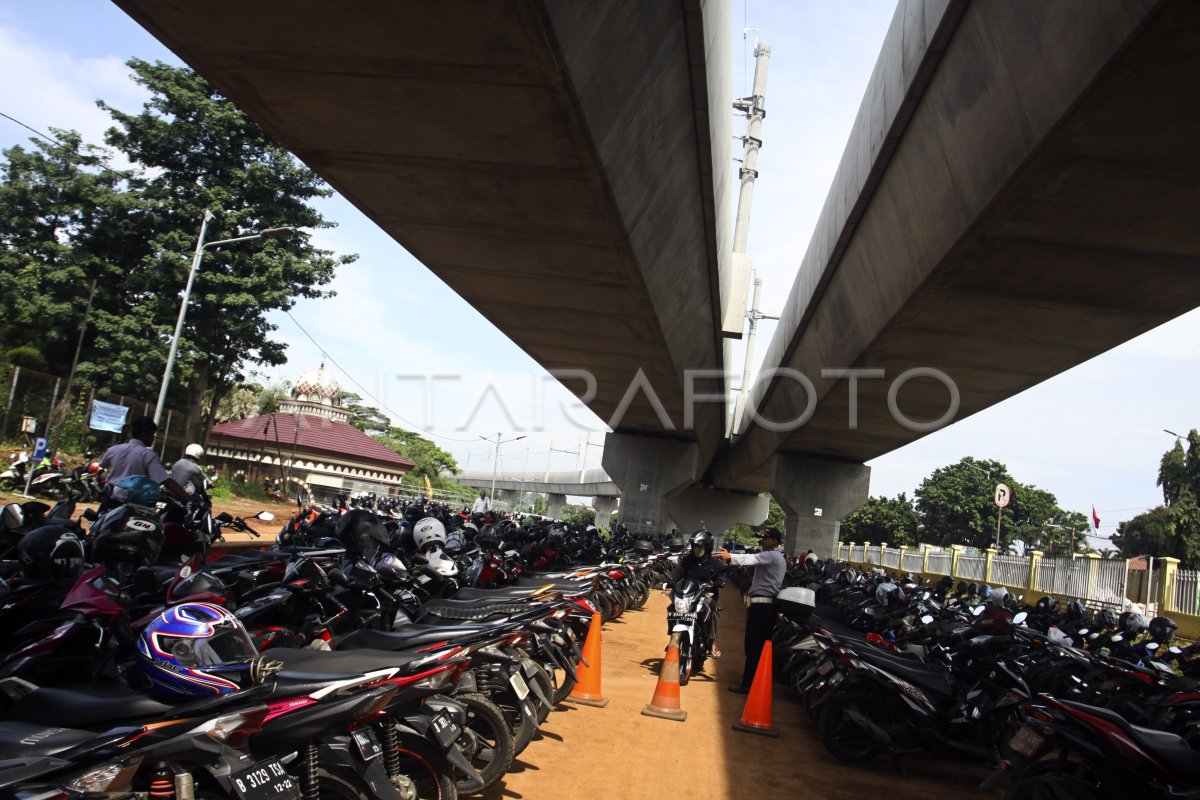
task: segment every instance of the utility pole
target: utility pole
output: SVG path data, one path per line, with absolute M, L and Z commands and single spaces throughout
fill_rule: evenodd
M 747 116 L 747 132 L 742 136 L 743 152 L 739 174 L 741 182 L 733 242 L 734 279 L 752 271 L 752 262 L 747 251 L 749 222 L 752 206 L 753 190 L 758 176 L 757 161 L 762 144 L 761 133 L 765 110 L 765 90 L 771 50 L 769 43 L 755 41 L 755 66 L 752 96 L 734 101 L 733 108 Z M 745 316 L 750 322 L 742 379 L 732 415 L 727 418 L 727 435 L 735 435 L 739 429 L 750 385 L 757 324 L 760 319 L 779 319 L 762 315 L 759 311 L 761 279 L 755 278 L 753 301 Z M 738 270 L 744 265 L 745 273 Z
M 524 434 L 509 440 L 500 441 L 501 434 L 499 431 L 496 435 L 493 465 L 493 476 L 491 486 L 491 493 L 489 496 L 489 504 L 495 503 L 495 488 L 497 480 L 498 470 L 498 460 L 500 447 L 502 444 L 520 440 L 525 438 Z M 481 435 L 480 438 L 491 443 L 492 441 L 489 437 L 485 437 Z

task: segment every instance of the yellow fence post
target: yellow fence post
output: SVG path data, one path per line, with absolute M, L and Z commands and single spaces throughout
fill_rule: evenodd
M 1158 614 L 1175 611 L 1175 586 L 1180 559 L 1172 557 L 1163 557 L 1156 559 L 1156 565 L 1159 577 L 1159 588 L 1157 600 L 1158 604 Z
M 860 563 L 868 565 L 870 564 L 868 550 L 870 546 L 870 542 L 865 540 L 862 544 L 862 559 Z
M 1089 559 L 1087 566 L 1088 569 L 1086 587 L 1086 598 L 1092 598 L 1096 597 L 1096 591 L 1100 562 L 1100 556 L 1095 553 L 1088 553 L 1084 555 Z
M 993 582 L 993 561 L 997 554 L 997 550 L 994 548 L 989 548 L 986 550 L 985 571 L 984 581 L 989 584 Z
M 1043 552 L 1038 550 L 1032 550 L 1029 555 L 1029 567 L 1026 585 L 1027 590 L 1031 592 L 1035 591 L 1036 583 L 1036 578 Z
M 846 561 L 852 563 L 853 563 L 853 551 L 856 546 L 855 542 L 851 541 L 849 544 L 849 548 L 847 554 Z
M 951 555 L 950 576 L 956 579 L 958 578 L 958 568 L 959 558 L 965 546 L 958 544 L 951 545 Z
M 923 556 L 922 573 L 923 577 L 929 575 L 929 561 L 932 545 L 926 544 L 922 545 L 923 551 Z
M 905 546 L 901 546 L 899 549 L 899 554 L 898 571 L 902 573 L 905 571 L 904 562 L 906 553 L 908 548 Z
M 887 543 L 882 541 L 879 545 L 880 550 L 877 565 L 881 567 L 884 566 L 884 551 L 887 547 Z

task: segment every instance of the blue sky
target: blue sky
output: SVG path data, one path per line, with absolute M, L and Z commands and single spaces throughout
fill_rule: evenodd
M 277 337 L 289 344 L 289 364 L 264 375 L 265 379 L 290 378 L 317 365 L 326 354 L 409 427 L 420 427 L 472 469 L 491 469 L 493 448 L 479 436 L 527 437 L 503 447 L 500 472 L 599 466 L 604 425 L 586 410 L 573 409 L 571 394 L 546 377 L 540 367 L 396 244 L 339 197 L 322 204 L 321 213 L 341 226 L 319 235 L 322 246 L 361 256 L 335 280 L 336 299 L 300 303 L 292 314 L 321 345 L 316 348 L 287 316 L 276 315 Z M 1154 481 L 1159 457 L 1172 443 L 1164 428 L 1184 433 L 1198 421 L 1193 399 L 1200 388 L 1200 313 L 1195 311 L 1001 404 L 872 462 L 872 494 L 910 493 L 931 470 L 969 455 L 1003 461 L 1017 479 L 1055 492 L 1063 506 L 1089 514 L 1093 503 L 1102 517 L 1101 534 L 1110 536 L 1119 521 L 1161 501 Z M 763 137 L 749 247 L 764 283 L 764 313 L 777 313 L 770 303 L 790 288 L 836 167 L 894 7 L 893 0 L 814 1 L 733 0 L 734 96 L 745 94 L 752 71 L 752 33 L 742 39 L 743 19 L 773 45 Z M 143 97 L 123 65 L 129 57 L 178 61 L 114 5 L 82 0 L 0 1 L 0 111 L 40 130 L 72 128 L 98 143 L 109 120 L 93 103 L 99 97 L 124 110 L 137 109 Z M 0 148 L 25 142 L 31 133 L 0 117 Z M 757 356 L 765 351 L 775 323 L 761 324 Z M 448 376 L 431 382 L 401 377 L 418 374 Z M 364 393 L 342 372 L 343 388 Z M 740 372 L 741 344 L 733 368 Z

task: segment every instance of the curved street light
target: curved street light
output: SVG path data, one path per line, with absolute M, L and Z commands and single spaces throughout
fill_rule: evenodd
M 205 210 L 201 228 L 180 307 L 167 361 L 153 418 L 156 425 L 160 422 L 176 358 L 178 346 L 186 316 L 187 308 L 195 277 L 200 265 L 204 250 L 222 245 L 260 239 L 275 239 L 287 237 L 296 232 L 294 228 L 286 227 L 269 228 L 249 235 L 209 242 L 205 242 L 207 226 L 213 215 L 210 210 Z

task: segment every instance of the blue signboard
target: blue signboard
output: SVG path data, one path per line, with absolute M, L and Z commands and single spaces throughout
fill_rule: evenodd
M 32 463 L 36 464 L 45 458 L 48 447 L 48 441 L 46 437 L 36 437 L 35 439 L 32 459 Z

